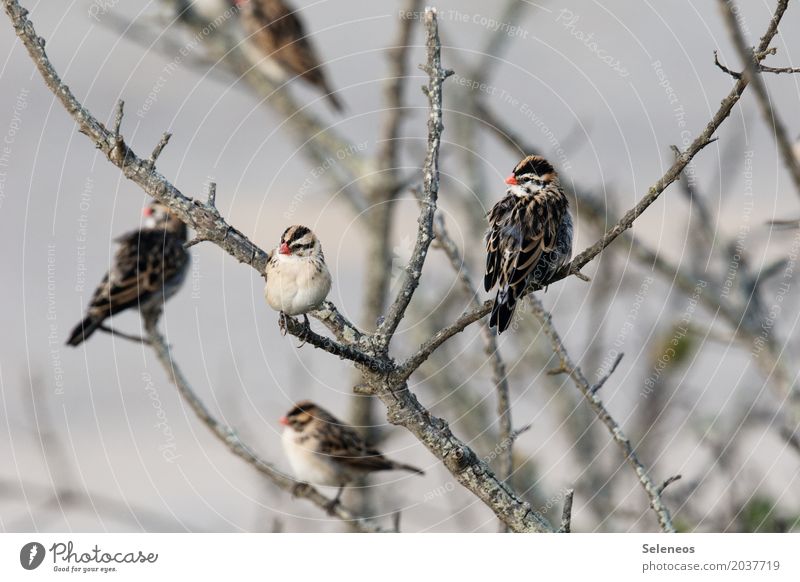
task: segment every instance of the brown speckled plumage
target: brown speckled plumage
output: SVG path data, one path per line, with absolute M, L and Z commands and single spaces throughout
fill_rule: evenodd
M 110 316 L 134 307 L 143 311 L 161 309 L 165 301 L 177 291 L 184 280 L 190 257 L 184 248 L 187 238 L 187 227 L 164 206 L 155 202 L 149 206 L 149 220 L 155 224 L 120 236 L 115 240 L 120 244 L 111 267 L 94 293 L 89 305 L 85 319 L 74 328 L 67 342 L 71 346 L 76 346 L 86 340 Z
M 403 470 L 419 474 L 424 474 L 422 470 L 412 466 L 389 460 L 378 450 L 369 446 L 353 428 L 341 422 L 326 410 L 310 401 L 298 402 L 287 414 L 285 420 L 284 447 L 298 478 L 320 485 L 337 486 L 342 487 L 355 480 L 362 475 L 377 471 L 392 470 Z
M 332 105 L 339 113 L 343 109 L 342 104 L 333 92 L 328 82 L 315 49 L 306 33 L 304 26 L 296 11 L 291 8 L 282 0 L 235 0 L 241 12 L 242 23 L 251 40 L 265 56 L 273 60 L 289 73 L 300 77 L 326 94 Z
M 545 159 L 538 156 L 528 156 L 515 167 L 513 176 L 516 183 L 510 185 L 506 196 L 495 204 L 488 215 L 489 229 L 486 236 L 487 258 L 484 285 L 486 292 L 498 286 L 494 306 L 490 318 L 490 326 L 495 327 L 501 332 L 507 329 L 513 315 L 517 301 L 530 283 L 545 285 L 571 257 L 573 228 L 567 200 L 560 186 L 557 173 Z

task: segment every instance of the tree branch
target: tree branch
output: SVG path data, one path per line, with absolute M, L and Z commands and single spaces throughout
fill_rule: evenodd
M 798 194 L 800 194 L 800 162 L 794 152 L 785 126 L 772 105 L 763 76 L 759 73 L 763 70 L 760 63 L 770 52 L 767 44 L 762 43 L 757 51 L 747 46 L 747 42 L 736 17 L 733 0 L 718 0 L 731 39 L 738 54 L 745 66 L 745 70 L 742 74 L 742 78 L 752 84 L 753 91 L 766 123 L 772 128 L 778 149 L 783 159 L 784 164 L 791 176 Z M 786 7 L 789 0 L 780 0 L 778 6 L 781 16 Z M 768 72 L 795 72 L 790 69 L 773 69 Z
M 426 8 L 424 20 L 426 27 L 427 64 L 421 68 L 429 75 L 429 81 L 424 90 L 429 102 L 430 108 L 428 123 L 428 145 L 426 158 L 423 170 L 423 206 L 418 221 L 419 226 L 415 246 L 409 263 L 405 269 L 405 276 L 400 289 L 383 322 L 376 333 L 376 341 L 385 352 L 393 336 L 418 285 L 427 252 L 433 238 L 433 220 L 437 205 L 439 185 L 439 152 L 443 130 L 442 85 L 444 80 L 453 73 L 441 67 L 441 48 L 438 32 L 438 25 L 435 9 Z

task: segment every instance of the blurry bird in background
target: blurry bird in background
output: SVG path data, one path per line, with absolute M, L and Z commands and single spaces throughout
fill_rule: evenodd
M 297 13 L 282 0 L 232 0 L 239 9 L 241 21 L 251 44 L 257 51 L 261 59 L 265 58 L 278 65 L 279 70 L 283 73 L 281 81 L 298 76 L 324 93 L 335 110 L 340 113 L 344 110 L 341 101 L 337 98 L 327 80 L 319 58 L 309 36 L 305 33 L 304 26 Z M 273 76 L 276 71 L 271 68 L 267 72 Z
M 301 225 L 294 225 L 287 228 L 282 235 L 278 247 L 272 251 L 266 269 L 265 297 L 268 304 L 281 314 L 281 329 L 285 326 L 285 316 L 303 315 L 307 326 L 308 320 L 306 313 L 319 307 L 325 300 L 331 288 L 332 281 L 319 240 L 309 228 Z
M 540 156 L 531 155 L 520 161 L 506 180 L 508 187 L 506 196 L 496 203 L 488 214 L 489 228 L 486 236 L 487 258 L 484 285 L 486 292 L 498 286 L 490 319 L 490 327 L 497 327 L 498 334 L 507 329 L 515 311 L 516 304 L 528 285 L 533 283 L 544 286 L 571 259 L 573 227 L 566 197 L 561 187 L 557 173 L 549 162 Z
M 166 206 L 158 202 L 153 202 L 144 209 L 145 223 L 142 229 L 130 232 L 115 239 L 120 245 L 115 255 L 110 269 L 94 293 L 89 305 L 85 319 L 74 328 L 67 342 L 71 346 L 77 346 L 90 337 L 95 331 L 103 326 L 106 319 L 130 308 L 136 308 L 144 314 L 157 316 L 161 311 L 166 300 L 177 292 L 184 280 L 191 257 L 184 247 L 187 240 L 187 227 L 182 221 L 172 214 Z
M 345 486 L 373 472 L 389 470 L 402 470 L 424 476 L 423 471 L 415 467 L 389 460 L 379 451 L 368 446 L 362 437 L 351 427 L 341 422 L 327 411 L 310 401 L 303 401 L 296 404 L 279 422 L 285 426 L 282 437 L 282 444 L 297 479 L 313 485 L 339 487 L 337 494 L 330 504 L 330 510 L 338 503 Z

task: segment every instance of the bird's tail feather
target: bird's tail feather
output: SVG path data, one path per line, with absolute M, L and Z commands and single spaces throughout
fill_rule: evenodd
M 90 315 L 89 315 L 73 329 L 69 338 L 66 343 L 68 346 L 78 346 L 87 339 L 99 328 L 103 321 L 103 319 L 97 319 Z
M 491 313 L 489 324 L 490 328 L 497 328 L 498 334 L 501 333 L 507 329 L 512 319 L 515 310 L 516 300 L 510 293 L 504 297 L 500 297 L 500 292 L 497 293 Z

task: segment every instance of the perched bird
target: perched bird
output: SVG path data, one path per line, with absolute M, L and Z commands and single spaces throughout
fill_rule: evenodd
M 506 196 L 496 203 L 488 214 L 489 228 L 486 236 L 487 258 L 484 285 L 486 291 L 490 291 L 496 284 L 498 288 L 490 318 L 490 327 L 497 327 L 499 333 L 506 330 L 512 318 L 517 302 L 529 284 L 546 285 L 555 274 L 570 260 L 572 251 L 573 226 L 566 197 L 560 185 L 558 175 L 550 163 L 540 156 L 531 155 L 520 161 L 506 180 L 508 187 Z
M 343 109 L 342 104 L 333 92 L 327 80 L 319 59 L 309 36 L 305 33 L 304 26 L 297 13 L 282 0 L 233 0 L 240 10 L 241 21 L 252 45 L 258 50 L 260 56 L 266 57 L 278 65 L 285 77 L 299 76 L 313 86 L 325 93 L 334 109 L 340 113 Z
M 158 202 L 153 202 L 142 211 L 145 217 L 143 229 L 130 232 L 115 239 L 120 245 L 114 257 L 111 268 L 95 291 L 88 308 L 86 317 L 73 330 L 67 342 L 71 346 L 79 345 L 101 326 L 107 318 L 130 308 L 137 308 L 143 313 L 159 314 L 166 300 L 178 291 L 186 275 L 190 259 L 189 253 L 184 248 L 187 238 L 187 227 L 182 221 L 172 214 L 166 206 Z
M 281 237 L 279 246 L 272 252 L 266 268 L 265 298 L 270 307 L 281 313 L 281 324 L 283 328 L 285 316 L 304 315 L 307 324 L 306 313 L 319 307 L 325 300 L 331 288 L 331 276 L 327 268 L 319 240 L 309 228 L 301 225 L 294 225 L 287 228 Z
M 339 421 L 327 411 L 310 401 L 303 401 L 296 404 L 279 422 L 285 426 L 282 437 L 282 444 L 297 479 L 316 485 L 339 487 L 337 494 L 331 504 L 331 508 L 337 504 L 345 486 L 372 472 L 388 470 L 403 470 L 424 476 L 423 471 L 415 467 L 389 460 L 380 452 L 368 446 L 362 437 L 351 427 Z

